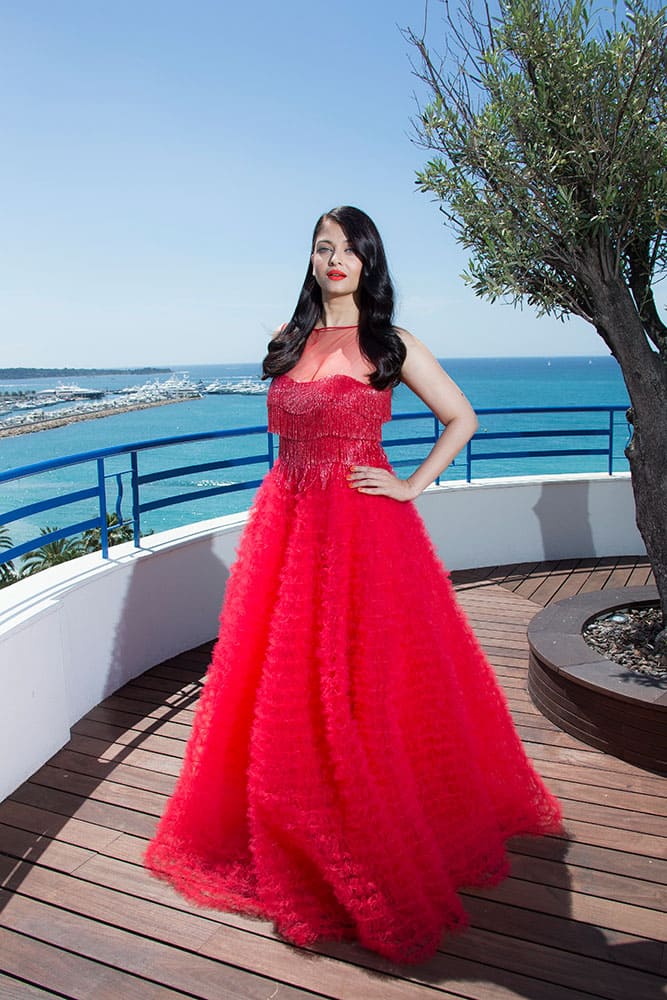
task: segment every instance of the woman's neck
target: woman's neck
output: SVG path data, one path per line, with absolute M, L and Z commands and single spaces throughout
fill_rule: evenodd
M 321 326 L 328 327 L 357 326 L 359 321 L 359 310 L 355 302 L 350 299 L 344 299 L 339 301 L 333 300 L 323 302 L 321 317 Z

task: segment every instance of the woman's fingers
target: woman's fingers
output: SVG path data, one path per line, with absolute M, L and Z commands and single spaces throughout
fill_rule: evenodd
M 347 476 L 348 484 L 359 492 L 385 496 L 402 501 L 412 499 L 412 491 L 408 481 L 400 479 L 390 471 L 379 467 L 352 466 Z

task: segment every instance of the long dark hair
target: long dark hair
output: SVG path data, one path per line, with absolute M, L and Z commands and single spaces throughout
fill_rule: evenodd
M 373 221 L 362 210 L 349 206 L 342 206 L 325 213 L 318 219 L 314 229 L 311 250 L 312 254 L 319 229 L 326 219 L 331 219 L 339 225 L 363 266 L 359 289 L 359 314 L 358 334 L 361 353 L 376 367 L 369 377 L 370 385 L 379 390 L 398 384 L 406 352 L 405 345 L 393 327 L 394 292 L 380 235 Z M 312 272 L 310 257 L 306 275 L 293 316 L 283 329 L 270 343 L 263 364 L 263 378 L 277 376 L 288 372 L 299 360 L 308 336 L 322 316 L 322 302 L 321 291 Z

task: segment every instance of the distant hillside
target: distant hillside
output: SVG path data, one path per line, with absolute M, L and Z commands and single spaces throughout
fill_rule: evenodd
M 138 368 L 0 368 L 0 379 L 4 380 L 13 379 L 28 379 L 46 377 L 61 377 L 65 378 L 85 376 L 110 375 L 148 375 L 172 372 L 172 368 L 144 367 Z

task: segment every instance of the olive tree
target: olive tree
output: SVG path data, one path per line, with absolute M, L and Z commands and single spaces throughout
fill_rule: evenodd
M 621 17 L 615 6 L 597 9 L 587 0 L 501 0 L 497 10 L 465 0 L 455 12 L 444 4 L 444 45 L 437 56 L 426 31 L 405 33 L 418 52 L 414 69 L 427 86 L 428 100 L 416 120 L 417 140 L 434 154 L 416 179 L 421 191 L 434 193 L 447 220 L 471 255 L 465 278 L 480 297 L 530 303 L 542 314 L 581 316 L 592 324 L 620 365 L 630 398 L 632 434 L 626 452 L 630 464 L 637 520 L 657 581 L 664 616 L 667 612 L 667 329 L 656 304 L 655 286 L 667 269 L 667 8 L 657 9 L 642 0 L 631 0 Z

